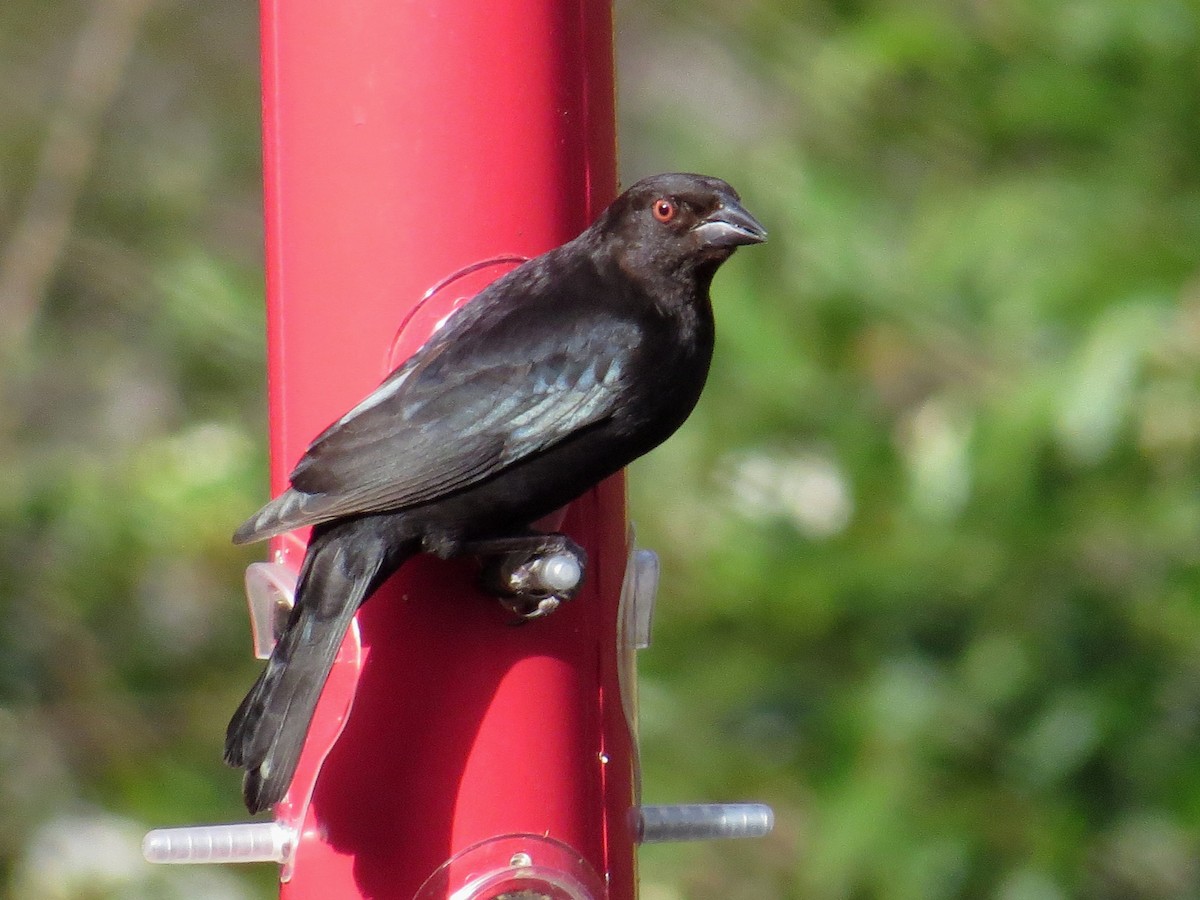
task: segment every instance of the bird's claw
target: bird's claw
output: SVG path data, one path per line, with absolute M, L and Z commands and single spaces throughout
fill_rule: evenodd
M 512 624 L 520 625 L 549 615 L 558 609 L 568 597 L 550 596 L 539 598 L 525 596 L 499 597 L 500 604 L 506 609 L 518 617 Z
M 524 622 L 547 616 L 576 595 L 584 580 L 586 565 L 586 553 L 577 543 L 562 535 L 549 535 L 540 538 L 527 549 L 517 549 L 485 557 L 480 579 L 486 590 L 497 595 L 502 605 Z

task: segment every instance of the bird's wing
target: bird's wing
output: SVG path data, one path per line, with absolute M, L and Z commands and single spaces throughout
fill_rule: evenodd
M 401 509 L 436 500 L 472 486 L 520 460 L 536 454 L 610 416 L 640 337 L 633 323 L 589 317 L 529 322 L 523 315 L 500 315 L 490 324 L 479 315 L 433 340 L 375 391 L 316 439 L 291 475 L 293 491 L 281 498 L 291 509 L 277 509 L 270 533 L 355 514 Z

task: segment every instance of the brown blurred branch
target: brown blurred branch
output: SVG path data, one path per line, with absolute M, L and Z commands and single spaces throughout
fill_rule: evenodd
M 71 233 L 76 203 L 83 188 L 95 154 L 104 115 L 114 99 L 135 46 L 141 23 L 153 0 L 96 0 L 81 30 L 66 75 L 60 102 L 50 116 L 47 132 L 23 212 L 5 246 L 0 251 L 0 361 L 9 362 L 24 346 Z

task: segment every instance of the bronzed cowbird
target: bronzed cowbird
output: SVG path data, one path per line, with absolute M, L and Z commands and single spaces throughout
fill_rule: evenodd
M 314 526 L 298 581 L 293 610 L 266 666 L 226 730 L 225 760 L 245 769 L 244 800 L 253 813 L 280 800 L 292 778 L 320 691 L 354 612 L 404 561 L 422 550 L 447 557 L 538 538 L 528 527 L 660 443 L 681 426 L 699 398 L 709 368 L 715 330 L 708 289 L 715 272 L 738 246 L 764 241 L 766 233 L 725 181 L 698 175 L 666 174 L 641 180 L 622 194 L 579 237 L 510 271 L 453 314 L 432 337 L 373 392 L 315 439 L 290 476 L 291 487 L 242 525 L 233 537 L 237 544 L 264 539 L 305 525 Z

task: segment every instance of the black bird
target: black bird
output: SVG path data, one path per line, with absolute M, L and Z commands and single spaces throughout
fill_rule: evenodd
M 708 288 L 717 269 L 740 246 L 764 241 L 767 233 L 725 181 L 695 174 L 665 174 L 641 180 L 622 194 L 579 237 L 512 270 L 471 300 L 373 392 L 315 439 L 290 476 L 291 487 L 241 526 L 233 538 L 239 544 L 268 538 L 305 525 L 315 525 L 299 577 L 294 608 L 268 663 L 228 725 L 225 762 L 247 770 L 242 793 L 252 813 L 280 801 L 292 778 L 316 703 L 344 634 L 357 608 L 407 559 L 423 550 L 443 557 L 516 548 L 547 549 L 563 536 L 535 535 L 528 527 L 662 442 L 682 424 L 697 402 L 709 369 L 715 331 Z

